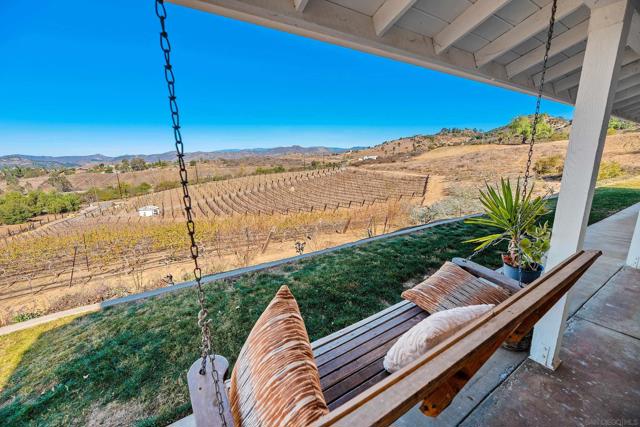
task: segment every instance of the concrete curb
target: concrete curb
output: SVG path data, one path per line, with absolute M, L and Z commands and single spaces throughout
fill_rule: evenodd
M 400 229 L 393 232 L 359 240 L 301 255 L 232 270 L 203 277 L 203 285 L 220 280 L 234 278 L 246 274 L 286 264 L 356 246 L 384 239 L 401 236 L 442 225 L 462 221 L 468 218 L 481 216 L 483 214 L 474 214 L 465 216 L 441 220 L 422 225 Z M 79 307 L 50 314 L 18 323 L 5 326 L 0 328 L 0 336 L 5 335 L 73 315 L 86 314 L 99 311 L 103 309 L 177 291 L 195 286 L 195 281 L 188 281 L 177 284 L 109 300 L 99 303 Z

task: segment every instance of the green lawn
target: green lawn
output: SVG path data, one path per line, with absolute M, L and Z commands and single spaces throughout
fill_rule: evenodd
M 108 425 L 164 425 L 190 412 L 185 376 L 186 369 L 198 356 L 198 332 L 195 320 L 197 309 L 195 291 L 187 290 L 161 297 L 111 308 L 100 312 L 0 337 L 0 388 L 0 419 L 3 425 L 61 426 L 85 424 L 88 419 Z M 404 284 L 415 281 L 453 257 L 469 255 L 471 247 L 461 242 L 485 231 L 479 226 L 452 223 L 402 237 L 386 239 L 320 256 L 208 286 L 208 305 L 215 320 L 214 339 L 217 352 L 228 357 L 232 363 L 251 327 L 280 285 L 287 284 L 298 299 L 312 341 L 370 315 L 399 300 Z M 640 200 L 640 189 L 610 188 L 597 189 L 590 222 L 595 222 Z M 478 262 L 495 268 L 499 259 L 497 249 L 477 257 Z

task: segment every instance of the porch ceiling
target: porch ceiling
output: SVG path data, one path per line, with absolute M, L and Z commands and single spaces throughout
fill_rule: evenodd
M 169 0 L 174 3 L 321 40 L 526 93 L 536 93 L 544 50 L 544 44 L 552 0 L 255 0 Z M 557 19 L 545 89 L 546 98 L 570 104 L 575 102 L 586 43 L 590 6 L 599 0 L 558 0 Z M 618 79 L 618 89 L 614 100 L 613 114 L 640 123 L 640 15 L 635 11 Z

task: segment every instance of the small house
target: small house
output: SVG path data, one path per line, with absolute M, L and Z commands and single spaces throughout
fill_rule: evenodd
M 148 205 L 142 207 L 138 209 L 138 215 L 141 217 L 148 217 L 160 215 L 160 208 L 154 205 Z

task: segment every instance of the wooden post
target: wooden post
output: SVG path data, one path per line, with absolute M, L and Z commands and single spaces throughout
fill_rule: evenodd
M 273 227 L 269 232 L 267 237 L 262 247 L 261 252 L 263 254 L 265 253 L 268 247 L 274 231 Z
M 83 234 L 83 240 L 85 255 L 86 267 L 89 272 L 89 263 L 87 247 L 86 242 L 86 237 L 84 233 Z
M 344 226 L 341 234 L 346 234 L 346 231 L 347 233 L 351 221 L 351 217 L 350 216 Z
M 547 272 L 568 256 L 582 248 L 600 162 L 617 83 L 622 53 L 625 47 L 633 9 L 630 0 L 620 0 L 592 8 L 589 22 L 588 37 L 574 112 L 574 116 L 555 217 L 550 249 L 546 267 Z M 535 326 L 530 358 L 550 369 L 555 369 L 560 363 L 558 356 L 567 316 L 567 298 L 565 294 Z
M 72 285 L 76 260 L 77 250 L 77 244 L 74 248 L 74 251 L 73 260 L 71 273 L 69 285 L 67 286 L 71 287 Z

